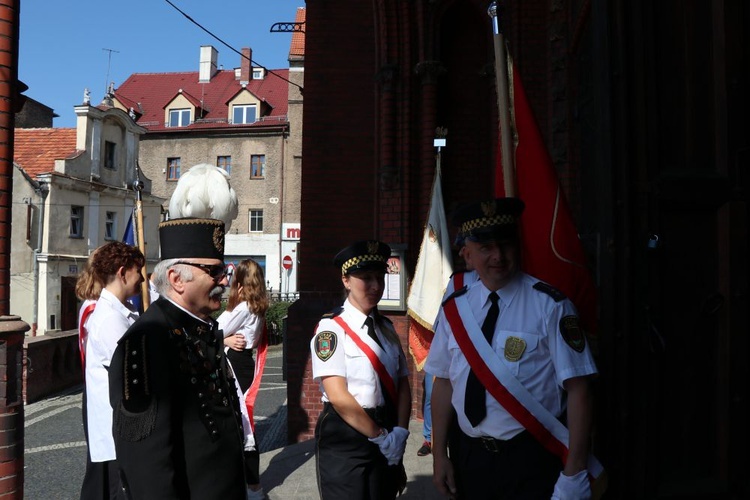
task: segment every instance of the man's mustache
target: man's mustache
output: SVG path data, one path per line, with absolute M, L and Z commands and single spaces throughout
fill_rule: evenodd
M 212 289 L 209 294 L 209 297 L 213 299 L 214 298 L 220 298 L 223 293 L 224 293 L 225 287 L 220 285 L 218 285 Z

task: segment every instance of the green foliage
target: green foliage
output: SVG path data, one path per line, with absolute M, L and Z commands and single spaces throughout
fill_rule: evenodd
M 287 315 L 287 311 L 292 302 L 284 301 L 278 301 L 276 302 L 272 302 L 266 313 L 266 320 L 269 330 L 278 331 L 282 328 L 282 324 L 283 318 Z

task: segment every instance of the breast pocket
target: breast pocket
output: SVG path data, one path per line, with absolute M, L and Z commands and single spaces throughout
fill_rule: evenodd
M 536 357 L 538 353 L 539 341 L 539 336 L 534 334 L 524 332 L 504 331 L 500 331 L 497 339 L 500 356 L 502 360 L 514 376 L 523 378 L 533 372 Z

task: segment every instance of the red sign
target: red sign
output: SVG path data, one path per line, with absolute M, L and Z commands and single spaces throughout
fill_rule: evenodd
M 282 265 L 284 269 L 289 270 L 291 269 L 293 265 L 293 261 L 291 256 L 287 255 L 283 257 L 282 261 Z

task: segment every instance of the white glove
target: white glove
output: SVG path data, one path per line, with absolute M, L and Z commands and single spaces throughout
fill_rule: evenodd
M 387 437 L 389 433 L 388 433 L 387 429 L 383 428 L 381 428 L 381 433 L 376 436 L 377 437 L 368 438 L 369 441 L 379 446 L 380 447 Z
M 406 446 L 406 442 L 410 434 L 408 430 L 402 427 L 397 427 L 392 428 L 391 434 L 393 437 L 394 443 L 398 452 L 398 459 L 400 460 L 404 455 Z M 389 461 L 389 465 L 395 465 L 399 462 L 391 463 Z
M 585 469 L 572 476 L 567 476 L 562 471 L 555 485 L 551 500 L 590 500 L 592 496 L 588 475 L 588 471 Z

